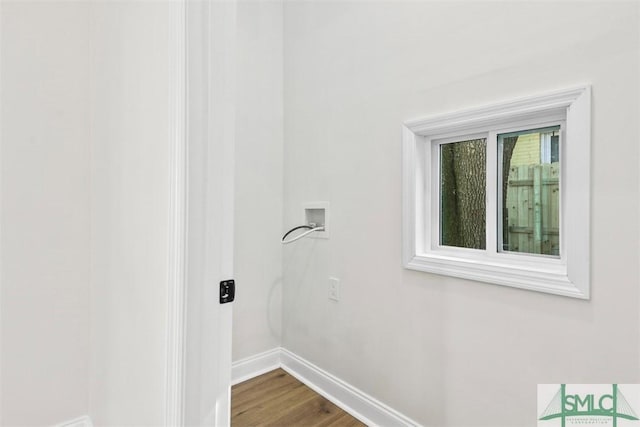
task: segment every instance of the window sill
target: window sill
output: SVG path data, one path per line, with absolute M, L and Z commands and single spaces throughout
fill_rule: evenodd
M 413 255 L 405 261 L 404 267 L 408 269 L 488 283 L 583 299 L 589 299 L 588 295 L 584 294 L 570 279 L 565 265 L 548 263 L 535 267 L 516 266 L 514 263 L 504 264 L 494 261 L 464 258 L 447 255 L 429 254 Z

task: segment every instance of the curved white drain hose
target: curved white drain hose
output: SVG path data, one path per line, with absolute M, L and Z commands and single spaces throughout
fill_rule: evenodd
M 295 227 L 290 230 L 282 237 L 281 242 L 283 244 L 288 244 L 296 241 L 314 232 L 319 231 L 324 231 L 324 227 L 315 227 L 308 225 L 303 225 Z M 294 231 L 299 229 L 308 229 L 304 232 L 291 239 L 287 240 L 286 239 L 287 236 Z

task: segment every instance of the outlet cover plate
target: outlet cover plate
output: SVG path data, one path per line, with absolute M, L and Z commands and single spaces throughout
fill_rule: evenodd
M 339 278 L 329 277 L 329 281 L 328 298 L 335 301 L 339 301 L 340 293 L 340 282 Z

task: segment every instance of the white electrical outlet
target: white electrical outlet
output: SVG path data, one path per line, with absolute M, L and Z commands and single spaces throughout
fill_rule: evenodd
M 340 280 L 337 278 L 330 277 L 329 280 L 328 298 L 335 301 L 339 301 L 339 296 Z

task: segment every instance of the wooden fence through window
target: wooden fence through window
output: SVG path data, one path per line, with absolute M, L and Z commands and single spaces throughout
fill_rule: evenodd
M 508 211 L 508 235 L 505 239 L 504 250 L 516 252 L 551 255 L 559 255 L 560 245 L 559 233 L 560 191 L 559 183 L 560 169 L 559 163 L 519 166 L 512 166 L 509 173 L 505 207 Z

